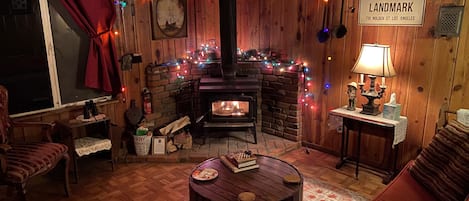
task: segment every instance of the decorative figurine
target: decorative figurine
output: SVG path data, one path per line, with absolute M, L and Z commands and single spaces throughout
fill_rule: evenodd
M 356 94 L 357 88 L 357 84 L 356 82 L 352 82 L 347 85 L 348 87 L 347 91 L 348 99 L 348 104 L 346 109 L 349 110 L 353 111 L 355 110 Z

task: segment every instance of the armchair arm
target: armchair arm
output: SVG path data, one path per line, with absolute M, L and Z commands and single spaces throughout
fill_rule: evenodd
M 52 138 L 51 136 L 54 130 L 55 124 L 56 123 L 50 122 L 24 122 L 14 121 L 13 120 L 12 125 L 15 128 L 20 128 L 18 127 L 25 128 L 36 128 L 41 129 L 40 132 L 43 138 L 43 140 L 45 140 L 49 142 L 52 142 Z
M 10 145 L 6 144 L 0 144 L 0 154 L 6 154 L 6 152 L 12 148 Z

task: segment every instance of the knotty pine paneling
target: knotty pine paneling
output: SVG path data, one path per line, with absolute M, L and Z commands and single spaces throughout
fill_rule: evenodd
M 456 60 L 456 66 L 454 74 L 453 85 L 451 91 L 451 95 L 450 110 L 456 110 L 462 106 L 468 107 L 469 85 L 469 39 L 466 35 L 465 37 L 459 37 L 459 43 L 457 51 Z M 464 12 L 465 13 L 461 29 L 461 34 L 469 33 L 469 16 L 469 6 L 466 5 Z
M 187 32 L 188 37 L 186 39 L 186 50 L 190 50 L 192 51 L 196 49 L 197 47 L 197 37 L 196 39 L 197 34 L 196 23 L 195 24 L 196 16 L 195 1 L 193 0 L 188 0 L 187 3 L 188 8 L 187 11 L 188 22 L 187 25 Z
M 407 97 L 406 106 L 402 108 L 405 112 L 408 119 L 407 138 L 406 142 L 401 147 L 402 158 L 410 158 L 415 155 L 422 143 L 424 133 L 427 133 L 432 136 L 434 135 L 434 128 L 432 124 L 428 125 L 425 120 L 428 113 L 428 106 L 429 104 L 431 79 L 427 79 L 432 76 L 432 66 L 434 54 L 434 46 L 435 40 L 432 35 L 431 32 L 437 22 L 437 18 L 434 14 L 438 13 L 439 5 L 436 1 L 427 2 L 425 10 L 425 22 L 422 27 L 417 27 L 417 31 L 415 36 L 412 36 L 415 40 L 409 55 L 412 55 L 412 60 L 411 67 L 409 70 L 409 83 L 406 95 Z M 429 113 L 429 116 L 438 117 L 437 113 Z M 436 103 L 437 108 L 440 104 Z
M 469 101 L 465 101 L 469 92 L 468 80 L 469 64 L 469 44 L 467 36 L 469 32 L 468 5 L 465 6 L 465 13 L 460 36 L 451 38 L 436 38 L 432 36 L 437 20 L 438 10 L 441 5 L 450 4 L 465 5 L 467 1 L 440 0 L 426 1 L 424 26 L 418 27 L 392 26 L 358 26 L 358 1 L 345 1 L 343 22 L 349 31 L 344 38 L 338 39 L 332 37 L 324 43 L 317 42 L 316 33 L 322 28 L 324 1 L 316 0 L 265 0 L 259 1 L 237 0 L 238 46 L 243 49 L 262 48 L 270 48 L 286 54 L 288 58 L 300 59 L 308 63 L 310 70 L 308 74 L 312 79 L 313 85 L 309 89 L 314 95 L 314 110 L 306 106 L 303 115 L 304 124 L 302 139 L 303 144 L 333 153 L 339 153 L 340 133 L 330 126 L 328 110 L 347 104 L 346 84 L 352 81 L 358 81 L 358 76 L 350 72 L 363 43 L 379 43 L 391 45 L 391 52 L 397 73 L 396 77 L 386 79 L 387 87 L 385 97 L 378 101 L 381 105 L 387 102 L 392 91 L 397 94 L 397 100 L 402 106 L 402 115 L 407 116 L 409 121 L 407 137 L 400 149 L 401 163 L 413 158 L 420 147 L 427 146 L 433 136 L 440 106 L 444 101 L 448 101 L 452 110 L 460 108 L 469 108 Z M 151 0 L 130 0 L 129 4 L 134 4 L 135 16 L 132 16 L 131 6 L 124 8 L 123 16 L 120 11 L 114 27 L 122 32 L 124 26 L 126 32 L 118 37 L 118 50 L 121 55 L 132 52 L 142 52 L 143 64 L 134 64 L 131 70 L 122 72 L 122 79 L 127 88 L 125 107 L 120 104 L 114 104 L 114 108 L 107 106 L 116 119 L 121 119 L 131 99 L 137 100 L 137 104 L 141 105 L 140 91 L 145 84 L 145 67 L 150 63 L 162 63 L 172 59 L 182 57 L 187 50 L 193 50 L 214 38 L 220 46 L 218 7 L 218 0 L 187 0 L 188 10 L 188 37 L 175 39 L 151 40 Z M 382 141 L 378 138 L 362 136 L 362 151 L 364 160 L 382 160 Z M 341 0 L 329 0 L 328 5 L 329 12 L 327 25 L 331 30 L 339 23 Z M 68 115 L 43 115 L 46 119 L 65 118 Z M 367 101 L 364 97 L 358 96 L 358 106 Z M 329 89 L 324 88 L 325 83 L 332 84 Z M 326 60 L 329 55 L 331 60 Z M 351 151 L 356 148 L 352 146 Z
M 261 12 L 260 7 L 262 1 L 238 0 L 237 3 L 237 27 L 238 33 L 247 33 L 238 35 L 238 41 L 237 43 L 238 47 L 244 50 L 262 48 L 259 43 L 261 39 L 259 34 L 261 24 L 260 21 L 262 17 L 260 13 Z
M 303 142 L 308 145 L 317 145 L 323 136 L 321 130 L 322 126 L 319 125 L 325 120 L 321 118 L 321 105 L 323 97 L 322 94 L 322 90 L 323 76 L 322 76 L 325 59 L 325 52 L 326 48 L 325 44 L 318 44 L 316 37 L 316 33 L 322 28 L 322 15 L 324 7 L 324 3 L 321 1 L 305 1 L 305 28 L 302 39 L 304 44 L 304 60 L 307 64 L 310 70 L 305 75 L 311 77 L 311 82 L 314 83 L 308 90 L 314 95 L 312 100 L 314 108 L 310 108 L 306 106 L 304 110 L 303 119 L 306 124 L 304 124 Z
M 284 14 L 282 8 L 283 10 L 283 1 L 280 2 L 273 0 L 270 9 L 271 11 L 270 16 L 266 16 L 267 18 L 265 19 L 268 23 L 271 28 L 270 29 L 269 35 L 270 40 L 269 47 L 275 50 L 287 51 L 285 48 L 284 50 L 282 46 L 283 34 L 284 30 L 283 29 L 284 22 L 282 18 Z M 239 34 L 243 34 L 245 33 L 241 33 Z
M 267 0 L 263 1 L 260 1 L 260 5 L 259 10 L 260 8 L 259 21 L 259 28 L 260 26 L 259 35 L 259 42 L 260 48 L 266 48 L 270 47 L 270 43 L 271 39 L 270 36 L 270 32 L 272 32 L 273 28 L 271 25 L 270 18 L 271 20 L 270 16 L 272 15 L 272 4 L 274 0 Z M 245 36 L 241 36 L 245 34 L 240 34 L 243 32 L 238 32 L 238 36 L 239 38 L 243 38 Z M 243 16 L 239 16 L 240 19 Z M 249 48 L 251 47 L 246 47 Z

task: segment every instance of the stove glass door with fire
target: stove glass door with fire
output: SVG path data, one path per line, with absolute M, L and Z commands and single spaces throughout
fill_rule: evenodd
M 209 121 L 214 122 L 252 122 L 254 119 L 254 108 L 255 102 L 253 96 L 245 96 L 244 94 L 240 95 L 230 95 L 219 95 L 210 97 L 209 106 L 210 110 L 209 115 Z

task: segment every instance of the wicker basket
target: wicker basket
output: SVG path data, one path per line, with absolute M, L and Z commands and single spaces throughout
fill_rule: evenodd
M 149 153 L 151 142 L 152 136 L 150 135 L 144 135 L 140 136 L 136 135 L 133 135 L 134 144 L 135 146 L 135 150 L 137 155 L 140 156 L 148 155 Z

